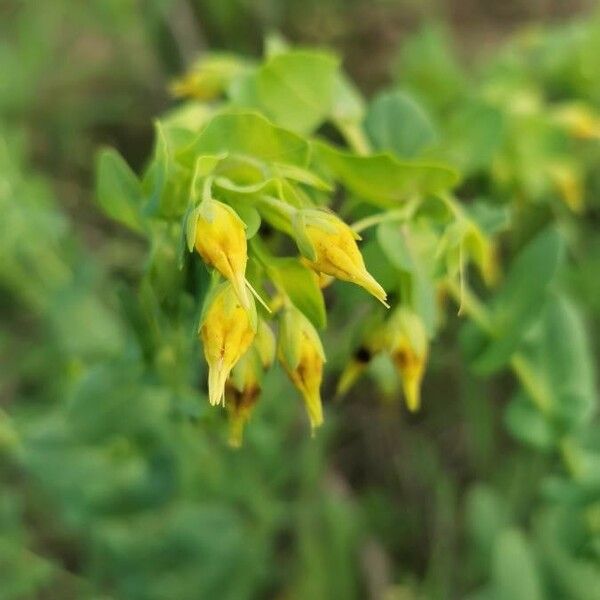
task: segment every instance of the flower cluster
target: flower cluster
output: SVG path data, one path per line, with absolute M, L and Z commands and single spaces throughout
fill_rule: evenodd
M 216 285 L 206 297 L 199 332 L 209 370 L 208 383 L 210 405 L 225 404 L 230 418 L 230 443 L 235 446 L 241 445 L 244 427 L 260 395 L 262 375 L 272 364 L 276 354 L 283 368 L 303 398 L 312 430 L 323 424 L 321 392 L 325 354 L 317 330 L 311 321 L 297 306 L 282 286 L 277 286 L 277 293 L 270 303 L 272 308 L 258 313 L 254 295 L 267 307 L 247 279 L 248 249 L 247 226 L 232 206 L 210 197 L 202 201 L 194 213 L 193 246 L 204 261 L 226 280 Z M 333 213 L 319 209 L 302 209 L 293 213 L 285 206 L 291 224 L 302 229 L 298 236 L 304 241 L 298 244 L 305 255 L 298 266 L 311 269 L 318 276 L 329 276 L 353 283 L 365 289 L 386 306 L 386 292 L 367 270 L 356 241 L 361 238 Z M 280 313 L 277 344 L 273 331 L 267 321 L 277 309 Z

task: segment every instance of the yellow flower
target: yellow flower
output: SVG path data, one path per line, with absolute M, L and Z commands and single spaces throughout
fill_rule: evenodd
M 405 307 L 400 307 L 388 321 L 388 348 L 393 361 L 401 376 L 406 405 L 412 413 L 419 409 L 421 401 L 420 396 L 420 391 L 428 354 L 428 338 L 423 324 L 419 316 Z
M 482 233 L 480 228 L 473 224 L 470 227 L 464 239 L 466 249 L 474 261 L 483 277 L 484 282 L 489 286 L 495 285 L 499 278 L 499 267 L 496 253 L 496 249 L 491 239 Z
M 600 117 L 589 107 L 581 103 L 569 103 L 561 106 L 553 112 L 554 120 L 563 127 L 574 137 L 582 139 L 600 139 Z
M 252 347 L 239 361 L 234 368 L 230 377 L 227 381 L 225 391 L 225 401 L 229 419 L 229 443 L 233 448 L 242 446 L 244 428 L 249 419 L 261 393 L 260 376 L 260 361 L 256 348 Z
M 170 90 L 175 97 L 189 97 L 204 101 L 210 101 L 221 95 L 234 77 L 243 72 L 245 66 L 238 57 L 224 53 L 215 53 L 209 55 L 196 63 L 189 72 L 172 82 Z
M 562 199 L 569 209 L 576 213 L 582 213 L 584 206 L 584 194 L 582 178 L 581 174 L 573 164 L 556 162 L 548 166 L 548 172 L 553 183 L 557 189 Z
M 280 331 L 278 354 L 279 359 L 291 380 L 303 397 L 311 425 L 313 430 L 323 424 L 323 417 L 320 390 L 325 359 L 324 351 L 317 332 L 311 323 L 299 310 L 292 306 L 288 306 L 283 315 Z
M 389 308 L 386 292 L 367 270 L 362 256 L 355 241 L 362 239 L 349 226 L 332 213 L 316 210 L 306 210 L 303 215 L 304 221 L 304 231 L 314 251 L 314 258 L 308 261 L 308 265 L 317 272 L 332 276 L 342 280 L 354 283 L 362 287 Z
M 245 274 L 247 259 L 247 242 L 245 232 L 245 225 L 234 210 L 227 205 L 212 199 L 206 208 L 199 210 L 195 230 L 195 247 L 205 262 L 217 269 L 223 276 L 231 282 L 242 305 L 247 308 L 249 304 L 249 296 L 246 285 Z
M 272 365 L 275 355 L 275 338 L 271 329 L 264 320 L 259 320 L 255 337 L 252 346 L 240 359 L 234 367 L 226 383 L 225 392 L 225 401 L 229 417 L 229 444 L 234 447 L 241 447 L 244 429 L 259 398 L 261 391 L 263 373 Z
M 344 369 L 339 379 L 336 391 L 337 396 L 344 396 L 368 367 L 372 359 L 385 349 L 386 335 L 385 324 L 369 322 L 369 328 L 360 345 L 355 351 Z
M 230 283 L 220 285 L 210 299 L 201 321 L 200 334 L 203 344 L 205 357 L 209 366 L 209 376 L 208 383 L 210 405 L 218 404 L 223 400 L 225 383 L 232 369 L 238 361 L 249 348 L 255 336 L 256 328 L 256 318 L 255 307 L 252 300 L 249 312 L 242 306 Z

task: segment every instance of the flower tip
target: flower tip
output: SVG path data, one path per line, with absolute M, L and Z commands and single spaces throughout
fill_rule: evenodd
M 416 378 L 405 379 L 403 383 L 403 388 L 406 406 L 410 413 L 414 413 L 418 412 L 421 404 L 420 389 L 420 381 Z
M 362 287 L 382 303 L 387 309 L 391 308 L 387 301 L 387 294 L 385 290 L 369 272 L 365 270 L 356 283 Z
M 324 420 L 323 415 L 321 398 L 318 390 L 314 393 L 305 393 L 305 402 L 312 433 L 323 424 Z
M 338 382 L 335 395 L 337 399 L 345 395 L 358 379 L 365 369 L 366 365 L 353 359 L 346 367 L 342 373 Z
M 238 450 L 242 447 L 243 441 L 243 422 L 236 421 L 231 424 L 228 439 L 228 445 L 233 449 Z
M 209 401 L 212 406 L 216 406 L 220 404 L 224 404 L 224 392 L 226 380 L 229 374 L 228 370 L 224 368 L 223 363 L 221 362 L 215 365 L 209 365 L 208 389 L 209 393 Z

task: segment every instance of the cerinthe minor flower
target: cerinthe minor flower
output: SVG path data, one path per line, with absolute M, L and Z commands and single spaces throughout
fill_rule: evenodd
M 420 396 L 421 385 L 425 369 L 428 352 L 428 338 L 423 324 L 419 316 L 411 310 L 405 307 L 399 307 L 389 320 L 387 326 L 388 348 L 393 361 L 401 376 L 404 395 L 407 407 L 411 412 L 415 412 L 419 409 L 421 401 Z
M 256 314 L 253 300 L 250 296 L 250 310 L 243 307 L 231 284 L 227 282 L 219 286 L 211 297 L 207 298 L 207 305 L 200 326 L 200 334 L 203 344 L 205 357 L 209 366 L 209 376 L 208 380 L 209 398 L 211 405 L 219 404 L 223 400 L 225 383 L 232 369 L 239 360 L 249 348 L 255 336 L 256 328 Z
M 246 285 L 245 274 L 247 259 L 247 243 L 244 223 L 233 209 L 225 204 L 215 200 L 210 200 L 207 205 L 202 207 L 198 212 L 195 231 L 195 247 L 205 262 L 217 269 L 223 276 L 231 282 L 243 307 L 249 307 L 249 296 Z
M 369 329 L 363 337 L 359 346 L 354 352 L 343 370 L 337 385 L 336 396 L 344 396 L 368 367 L 372 359 L 384 350 L 387 338 L 387 334 L 384 323 L 369 323 Z
M 359 285 L 388 307 L 386 292 L 367 270 L 362 256 L 356 242 L 361 239 L 350 227 L 335 215 L 326 211 L 310 209 L 303 211 L 302 217 L 304 226 L 303 230 L 314 251 L 314 256 L 307 261 L 311 268 L 320 273 L 326 274 Z
M 258 353 L 255 348 L 251 347 L 235 366 L 226 384 L 225 393 L 225 402 L 229 417 L 229 444 L 234 447 L 242 446 L 244 428 L 251 415 L 253 409 L 257 402 L 261 392 L 260 376 L 262 375 Z
M 295 386 L 299 390 L 303 397 L 311 425 L 313 430 L 322 424 L 323 418 L 320 390 L 325 359 L 324 351 L 319 336 L 312 324 L 299 310 L 292 306 L 287 306 L 284 312 L 281 323 L 278 350 L 278 357 L 288 375 Z
M 229 442 L 231 446 L 238 447 L 242 445 L 244 429 L 259 398 L 261 391 L 263 373 L 272 365 L 275 354 L 275 339 L 272 330 L 263 320 L 259 320 L 256 334 L 252 346 L 241 358 L 234 367 L 226 383 L 225 392 L 225 402 L 229 417 Z

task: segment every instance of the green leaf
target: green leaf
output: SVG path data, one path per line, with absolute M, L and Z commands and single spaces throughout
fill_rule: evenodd
M 498 535 L 508 525 L 508 512 L 502 497 L 497 494 L 494 489 L 483 484 L 475 484 L 469 490 L 465 500 L 465 529 L 468 536 L 473 553 L 473 557 L 481 573 L 489 573 L 494 543 Z
M 342 72 L 338 70 L 335 78 L 332 105 L 330 116 L 333 121 L 340 123 L 361 123 L 364 117 L 365 107 L 364 99 L 352 81 Z
M 306 231 L 306 226 L 303 211 L 296 211 L 293 215 L 291 220 L 292 224 L 292 233 L 301 254 L 310 261 L 316 261 L 316 250 Z
M 402 158 L 412 158 L 436 142 L 437 134 L 429 117 L 417 102 L 409 95 L 399 90 L 380 93 L 370 105 L 365 122 L 365 127 L 374 147 L 378 150 L 391 152 Z
M 331 108 L 336 74 L 339 62 L 336 58 L 329 54 L 313 51 L 294 50 L 271 56 L 258 70 L 256 84 L 259 101 L 266 113 L 278 124 L 299 133 L 310 133 L 328 116 Z
M 169 131 L 158 120 L 155 124 L 156 138 L 153 160 L 144 176 L 143 183 L 143 188 L 148 198 L 143 210 L 144 214 L 150 216 L 161 216 L 169 218 L 181 217 L 185 212 L 189 203 L 189 178 L 191 174 L 175 162 L 173 141 L 169 136 Z M 189 165 L 191 170 L 195 162 L 195 157 L 193 162 Z
M 125 161 L 115 150 L 107 149 L 100 152 L 97 160 L 96 175 L 96 195 L 98 203 L 106 215 L 137 232 L 143 232 L 143 226 L 139 210 L 142 199 L 142 193 L 140 183 Z
M 404 86 L 428 102 L 428 105 L 439 110 L 444 108 L 463 95 L 468 88 L 466 78 L 455 52 L 452 42 L 452 37 L 445 27 L 436 24 L 428 25 L 404 42 L 398 64 L 398 78 Z
M 498 537 L 494 546 L 493 556 L 492 579 L 496 600 L 542 600 L 543 596 L 538 569 L 529 543 L 523 534 L 518 529 L 506 529 Z
M 223 153 L 246 155 L 265 162 L 278 162 L 303 167 L 307 167 L 309 156 L 309 144 L 298 135 L 274 125 L 262 116 L 251 112 L 229 112 L 215 116 L 206 126 L 194 141 L 180 152 L 177 159 L 191 167 L 198 155 L 211 154 L 216 155 Z
M 398 224 L 388 223 L 381 223 L 377 229 L 377 240 L 383 252 L 392 265 L 409 276 L 410 289 L 404 291 L 408 293 L 404 301 L 409 303 L 424 321 L 427 331 L 431 334 L 435 331 L 438 320 L 438 313 L 435 290 L 431 274 L 426 265 L 431 265 L 434 259 L 431 253 L 427 252 L 430 241 L 427 236 L 416 230 L 411 231 L 401 228 Z
M 551 424 L 532 403 L 527 397 L 525 393 L 521 392 L 508 404 L 504 417 L 504 421 L 507 428 L 514 437 L 524 443 L 541 451 L 551 451 L 554 447 L 558 437 L 558 433 L 553 428 Z
M 317 279 L 314 273 L 294 258 L 280 258 L 273 261 L 273 265 L 269 265 L 269 273 L 276 283 L 283 288 L 293 303 L 313 324 L 318 329 L 324 328 L 326 324 L 326 311 L 322 293 L 318 285 Z
M 549 580 L 556 591 L 556 597 L 577 600 L 597 600 L 600 587 L 600 573 L 597 559 L 583 557 L 580 548 L 573 548 L 573 539 L 568 540 L 573 531 L 582 525 L 576 522 L 581 518 L 581 513 L 570 508 L 561 510 L 555 507 L 539 514 L 535 524 L 539 550 L 545 565 Z M 573 484 L 569 483 L 572 490 Z
M 319 141 L 315 146 L 316 151 L 333 173 L 348 189 L 361 198 L 378 206 L 388 207 L 404 202 L 414 195 L 422 195 L 444 191 L 454 186 L 458 180 L 458 173 L 444 165 L 414 161 L 401 161 L 387 153 L 364 156 L 360 156 L 344 152 Z
M 493 339 L 474 364 L 481 373 L 489 373 L 501 367 L 510 358 L 533 323 L 538 320 L 545 300 L 548 287 L 556 272 L 563 252 L 563 242 L 558 232 L 551 228 L 541 232 L 522 250 L 513 263 L 505 281 L 493 303 L 491 312 L 492 316 Z
M 230 199 L 228 202 L 239 216 L 246 226 L 245 233 L 247 239 L 251 239 L 257 232 L 261 223 L 261 218 L 259 212 L 252 206 L 241 201 Z
M 499 109 L 480 102 L 473 102 L 462 107 L 460 111 L 453 117 L 448 127 L 448 132 L 445 138 L 445 147 L 442 151 L 442 155 L 468 173 L 481 169 L 491 168 L 491 163 L 503 140 L 505 126 L 503 113 Z
M 597 398 L 593 361 L 593 356 L 582 317 L 575 305 L 565 297 L 553 294 L 546 306 L 543 322 L 540 359 L 539 363 L 549 391 L 553 398 L 554 407 L 561 420 L 571 427 L 581 424 L 591 417 Z

